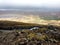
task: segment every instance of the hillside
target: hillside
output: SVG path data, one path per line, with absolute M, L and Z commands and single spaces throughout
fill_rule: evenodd
M 60 27 L 59 26 L 47 25 L 43 25 L 30 23 L 17 22 L 13 21 L 0 21 L 0 45 L 43 45 L 41 44 L 46 45 L 60 45 Z M 35 28 L 34 30 L 34 27 L 38 27 L 38 29 Z M 31 31 L 31 29 L 32 29 L 32 30 Z
M 0 29 L 7 30 L 20 29 L 28 29 L 35 26 L 39 26 L 39 24 L 27 23 L 20 22 L 12 21 L 0 21 Z
M 11 30 L 18 29 L 22 30 L 20 29 L 29 29 L 35 27 L 46 27 L 46 28 L 50 26 L 50 25 L 39 24 L 31 23 L 26 23 L 13 21 L 1 21 L 0 19 L 0 29 L 7 30 Z M 55 27 L 58 27 L 59 29 L 60 26 L 56 26 L 52 25 Z

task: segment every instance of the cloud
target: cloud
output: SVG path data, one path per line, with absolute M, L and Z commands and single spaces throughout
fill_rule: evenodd
M 50 6 L 55 7 L 59 7 L 60 3 L 60 0 L 0 0 L 0 5 L 11 5 L 18 6 L 22 5 L 33 6 Z

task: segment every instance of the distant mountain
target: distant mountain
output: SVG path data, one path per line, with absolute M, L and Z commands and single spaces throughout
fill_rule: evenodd
M 14 6 L 2 6 L 1 8 L 0 6 L 0 10 L 11 10 L 22 11 L 60 11 L 60 8 L 53 8 L 43 7 L 39 7 L 27 6 L 22 6 L 18 7 Z

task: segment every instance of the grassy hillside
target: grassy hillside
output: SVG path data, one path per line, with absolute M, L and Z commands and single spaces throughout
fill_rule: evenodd
M 30 44 L 35 45 L 43 45 L 41 44 L 46 45 L 56 45 L 54 44 L 59 45 L 60 45 L 60 27 L 56 26 L 48 25 L 42 25 L 30 23 L 17 22 L 13 21 L 0 21 L 0 45 L 32 45 Z M 27 28 L 32 28 L 30 27 L 34 28 L 34 26 L 38 26 L 39 28 L 40 29 L 31 30 Z M 17 30 L 20 29 L 22 30 Z M 21 29 L 22 28 L 24 29 Z M 1 31 L 1 29 L 2 29 L 2 30 Z M 14 31 L 14 29 L 15 29 L 15 30 Z
M 0 29 L 7 30 L 20 29 L 29 29 L 33 27 L 46 27 L 46 28 L 50 26 L 51 25 L 43 25 L 30 23 L 25 23 L 21 22 L 9 21 L 0 21 Z M 56 27 L 58 26 L 53 26 Z
M 10 21 L 0 21 L 0 29 L 7 29 L 5 30 L 9 29 L 7 30 L 19 29 L 26 29 L 30 28 L 34 26 L 39 26 L 39 24 L 27 23 L 20 22 Z
M 26 23 L 22 22 L 10 21 L 4 21 L 0 20 L 0 26 L 41 26 L 39 24 L 31 23 Z

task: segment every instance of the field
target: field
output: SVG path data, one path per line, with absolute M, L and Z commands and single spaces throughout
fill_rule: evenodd
M 22 12 L 18 11 L 0 11 L 0 20 L 15 21 L 18 22 L 31 23 L 39 24 L 44 25 L 51 25 L 60 26 L 60 12 L 28 12 L 20 11 Z

